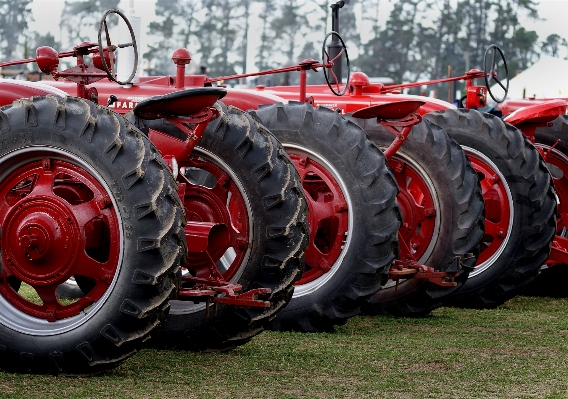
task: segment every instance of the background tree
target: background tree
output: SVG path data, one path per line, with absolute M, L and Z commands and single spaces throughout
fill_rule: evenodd
M 73 46 L 84 41 L 92 41 L 98 31 L 99 26 L 102 15 L 108 10 L 118 8 L 119 0 L 66 0 L 62 11 L 60 27 L 67 35 L 67 46 Z M 117 16 L 111 16 L 107 20 L 109 28 L 119 22 Z
M 158 38 L 157 45 L 148 45 L 148 51 L 142 56 L 149 61 L 146 70 L 149 75 L 165 75 L 175 72 L 175 66 L 171 60 L 171 56 L 175 48 L 182 47 L 187 48 L 191 51 L 190 43 L 193 36 L 197 30 L 197 26 L 200 22 L 198 17 L 202 9 L 202 4 L 198 1 L 182 1 L 158 0 L 156 3 L 156 14 L 162 20 L 151 22 L 148 27 L 148 33 Z
M 363 52 L 357 62 L 358 67 L 370 76 L 388 76 L 399 82 L 416 76 L 418 69 L 414 66 L 420 58 L 418 46 L 419 37 L 423 28 L 418 22 L 420 16 L 424 10 L 423 7 L 428 7 L 429 3 L 418 0 L 401 0 L 395 3 L 384 29 L 380 30 L 377 37 L 373 38 L 363 46 Z
M 260 43 L 257 50 L 255 58 L 255 66 L 261 71 L 274 67 L 273 56 L 275 50 L 273 44 L 274 39 L 275 37 L 272 28 L 272 21 L 274 17 L 273 10 L 273 5 L 271 0 L 261 0 L 256 2 L 261 6 L 259 16 L 261 23 L 259 31 L 257 28 L 257 34 L 260 33 Z M 255 84 L 262 84 L 270 87 L 273 83 L 272 76 L 268 75 L 255 78 Z
M 550 34 L 541 44 L 542 53 L 554 57 L 559 57 L 560 55 L 561 48 L 568 49 L 568 42 L 563 38 L 557 34 Z
M 536 18 L 536 0 L 399 0 L 391 3 L 392 11 L 383 23 L 383 0 L 353 1 L 340 10 L 341 33 L 347 43 L 353 65 L 371 76 L 388 76 L 398 81 L 446 77 L 449 64 L 456 75 L 472 68 L 482 68 L 484 49 L 492 42 L 504 48 L 512 75 L 526 68 L 542 54 L 558 56 L 568 51 L 568 42 L 556 33 L 542 40 L 519 24 L 521 13 Z M 248 70 L 247 55 L 251 51 L 248 33 L 256 35 L 260 42 L 255 51 L 255 66 L 262 70 L 298 62 L 306 58 L 320 58 L 323 34 L 330 30 L 330 6 L 335 0 L 156 0 L 156 13 L 159 19 L 149 24 L 148 31 L 155 40 L 143 56 L 147 61 L 146 72 L 153 75 L 173 74 L 175 69 L 170 56 L 177 47 L 187 47 L 192 54 L 191 73 L 200 73 L 200 67 L 207 67 L 210 76 L 226 75 Z M 8 59 L 42 44 L 62 48 L 95 37 L 102 12 L 119 5 L 119 0 L 65 0 L 61 25 L 66 43 L 57 44 L 53 35 L 41 35 L 26 30 L 31 19 L 30 0 L 0 0 L 0 56 Z M 265 77 L 257 79 L 257 83 L 284 84 L 297 82 L 297 74 L 292 73 L 277 82 L 267 82 Z M 365 41 L 360 40 L 362 24 L 371 30 Z M 309 83 L 321 83 L 321 75 L 309 73 Z M 251 17 L 260 22 L 251 29 Z M 447 93 L 442 85 L 437 92 Z
M 174 67 L 171 61 L 171 55 L 175 48 L 182 47 L 188 48 L 192 54 L 193 68 L 198 67 L 207 68 L 208 73 L 213 76 L 235 74 L 235 66 L 244 64 L 246 57 L 242 56 L 246 45 L 243 41 L 247 22 L 250 15 L 250 0 L 181 0 L 174 2 L 167 0 L 158 0 L 156 4 L 156 14 L 161 20 L 150 23 L 148 32 L 156 38 L 158 45 L 150 46 L 148 52 L 143 55 L 149 62 L 148 72 L 154 74 L 165 74 L 172 73 Z
M 298 47 L 297 41 L 301 35 L 306 33 L 308 21 L 303 7 L 307 4 L 303 1 L 299 0 L 289 0 L 278 3 L 278 15 L 273 19 L 272 27 L 275 37 L 274 43 L 277 48 L 282 49 L 286 66 L 295 62 L 297 53 L 296 50 Z M 280 84 L 286 85 L 291 84 L 292 73 L 284 73 L 281 78 Z
M 238 30 L 239 20 L 244 17 L 243 6 L 246 4 L 240 0 L 218 0 L 214 1 L 210 1 L 211 7 L 210 12 L 213 17 L 208 23 L 208 28 L 207 32 L 214 40 L 213 46 L 201 46 L 200 51 L 203 56 L 203 60 L 208 66 L 208 70 L 211 76 L 222 76 L 235 74 L 235 67 L 237 60 L 231 60 L 230 55 L 235 54 L 238 58 L 238 48 L 236 45 L 239 31 Z
M 31 8 L 30 7 L 32 0 L 0 0 L 0 59 L 7 60 L 14 58 L 17 53 L 19 45 L 24 38 L 28 27 L 28 22 L 32 20 Z

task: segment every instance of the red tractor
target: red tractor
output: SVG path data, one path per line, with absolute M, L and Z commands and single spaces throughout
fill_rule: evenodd
M 36 61 L 41 70 L 74 83 L 76 97 L 49 85 L 0 79 L 0 352 L 0 367 L 8 371 L 65 374 L 91 374 L 113 367 L 135 353 L 163 322 L 171 307 L 179 345 L 199 349 L 226 349 L 247 341 L 266 327 L 275 314 L 290 301 L 294 282 L 300 277 L 308 234 L 307 205 L 295 168 L 277 140 L 248 114 L 217 101 L 226 95 L 225 89 L 209 87 L 180 91 L 139 102 L 133 114 L 146 119 L 163 118 L 185 133 L 176 143 L 144 134 L 114 110 L 96 105 L 97 92 L 90 84 L 105 78 L 115 79 L 112 69 L 115 50 L 136 45 L 134 34 L 130 43 L 114 46 L 108 36 L 106 17 L 115 12 L 129 24 L 122 12 L 108 11 L 101 21 L 98 43 L 82 43 L 69 52 L 59 53 L 48 47 L 39 48 L 34 59 L 0 63 L 0 67 Z M 57 290 L 73 277 L 84 295 L 72 300 L 63 299 Z M 65 71 L 58 71 L 59 58 L 75 57 L 78 65 Z M 394 193 L 390 201 L 390 212 L 395 213 Z M 86 56 L 92 56 L 94 67 L 85 63 Z M 106 46 L 101 40 L 106 30 Z
M 178 71 L 176 76 L 141 78 L 139 83 L 121 87 L 106 81 L 96 82 L 91 88 L 99 99 L 107 101 L 111 109 L 124 114 L 154 141 L 169 142 L 172 147 L 177 145 L 180 132 L 177 126 L 162 120 L 149 121 L 129 113 L 139 100 L 153 95 L 174 92 L 188 87 L 208 87 L 220 81 L 248 76 L 298 71 L 302 84 L 294 91 L 294 98 L 300 102 L 289 102 L 266 91 L 228 90 L 222 102 L 244 109 L 255 109 L 250 115 L 267 127 L 280 140 L 299 171 L 310 211 L 309 221 L 311 229 L 308 249 L 305 253 L 306 266 L 301 278 L 296 284 L 292 301 L 273 321 L 272 328 L 308 331 L 327 331 L 358 313 L 362 300 L 376 293 L 390 276 L 397 295 L 404 292 L 413 276 L 412 295 L 404 297 L 397 306 L 398 313 L 424 314 L 441 305 L 443 296 L 457 289 L 466 281 L 469 269 L 473 267 L 483 234 L 483 202 L 476 175 L 460 147 L 451 140 L 442 129 L 428 122 L 420 123 L 417 128 L 422 132 L 422 145 L 432 147 L 428 155 L 439 172 L 432 181 L 437 193 L 434 199 L 421 205 L 414 218 L 406 217 L 403 226 L 408 233 L 421 231 L 421 239 L 404 248 L 395 268 L 389 268 L 397 253 L 396 233 L 401 222 L 399 213 L 393 207 L 393 197 L 399 185 L 404 191 L 403 212 L 414 207 L 420 199 L 411 196 L 431 187 L 422 183 L 404 186 L 405 182 L 395 181 L 385 168 L 385 158 L 379 149 L 370 143 L 363 130 L 326 107 L 314 107 L 306 93 L 306 75 L 309 70 L 322 69 L 333 77 L 332 66 L 338 57 L 346 53 L 343 45 L 335 43 L 336 55 L 328 55 L 324 43 L 324 61 L 306 60 L 296 66 L 252 74 L 214 78 L 203 75 L 185 76 L 185 68 L 191 58 L 187 50 L 179 49 L 172 56 Z M 408 135 L 413 125 L 422 121 L 415 111 L 423 102 L 412 101 L 373 111 L 373 115 L 382 115 L 382 124 Z M 174 332 L 176 315 L 173 308 L 165 330 Z M 69 83 L 54 83 L 58 87 L 70 93 L 75 88 Z M 362 102 L 352 107 L 359 110 L 370 104 Z M 327 35 L 337 42 L 342 42 L 338 34 Z M 398 141 L 390 152 L 390 156 L 401 146 Z M 419 170 L 414 182 L 421 182 Z M 343 2 L 334 4 L 336 11 Z M 421 256 L 410 256 L 418 250 Z
M 557 238 L 552 248 L 553 259 L 548 258 L 556 226 L 556 197 L 548 167 L 534 147 L 534 127 L 551 119 L 543 120 L 564 112 L 566 104 L 547 103 L 540 109 L 527 109 L 514 120 L 514 125 L 522 127 L 522 132 L 511 124 L 492 115 L 476 111 L 485 106 L 488 92 L 495 100 L 504 101 L 508 83 L 497 72 L 497 62 L 500 56 L 506 70 L 506 64 L 502 51 L 494 45 L 487 49 L 484 62 L 485 70 L 471 70 L 463 76 L 432 81 L 388 86 L 370 83 L 366 75 L 360 72 L 354 73 L 344 86 L 338 77 L 330 82 L 343 97 L 330 96 L 326 86 L 292 87 L 288 86 L 272 87 L 269 92 L 290 100 L 302 92 L 311 103 L 325 105 L 343 114 L 348 119 L 362 127 L 377 145 L 386 148 L 392 140 L 392 134 L 374 120 L 357 118 L 357 111 L 370 105 L 395 104 L 399 102 L 420 101 L 425 103 L 417 110 L 424 119 L 442 128 L 465 150 L 480 180 L 485 204 L 485 231 L 477 263 L 462 288 L 442 299 L 447 304 L 481 308 L 497 306 L 518 293 L 537 275 L 543 262 L 565 261 L 568 246 L 559 245 L 562 239 Z M 426 144 L 426 140 L 434 144 L 434 138 L 428 140 L 418 124 L 392 159 L 386 154 L 400 188 L 398 199 L 403 211 L 403 227 L 400 231 L 401 256 L 412 258 L 419 263 L 438 267 L 444 263 L 432 260 L 437 251 L 436 246 L 450 243 L 453 247 L 461 242 L 460 230 L 456 228 L 453 236 L 441 230 L 444 222 L 462 195 L 456 190 L 450 193 L 455 203 L 442 201 L 447 189 L 437 185 L 454 177 L 458 173 L 455 168 L 437 161 L 430 150 L 441 146 Z M 370 313 L 423 314 L 433 301 L 413 300 L 418 285 L 427 283 L 419 280 L 410 280 L 403 284 L 394 282 L 371 297 L 365 310 Z M 457 109 L 451 104 L 436 99 L 401 94 L 403 89 L 456 80 L 466 80 L 466 109 Z M 489 89 L 492 80 L 505 89 L 505 94 L 498 100 Z M 475 79 L 485 79 L 485 86 L 475 86 Z M 337 18 L 333 18 L 334 31 L 338 31 Z M 555 141 L 549 138 L 546 145 L 553 146 Z M 266 92 L 267 88 L 259 87 L 259 91 Z M 546 151 L 540 150 L 541 154 L 546 157 Z M 563 232 L 561 221 L 558 230 Z M 334 76 L 342 76 L 338 70 Z
M 292 302 L 272 321 L 272 328 L 305 331 L 327 331 L 358 313 L 362 300 L 376 293 L 390 277 L 393 292 L 397 298 L 394 305 L 389 304 L 388 312 L 425 314 L 442 304 L 442 298 L 462 286 L 475 263 L 483 233 L 483 201 L 476 175 L 459 146 L 440 128 L 422 119 L 415 111 L 424 101 L 412 101 L 372 111 L 372 116 L 382 116 L 381 125 L 397 134 L 408 135 L 415 123 L 421 134 L 421 147 L 431 147 L 425 156 L 437 171 L 435 176 L 420 165 L 409 179 L 395 179 L 385 170 L 385 157 L 367 138 L 363 130 L 329 109 L 336 97 L 325 92 L 333 101 L 319 103 L 327 106 L 316 108 L 312 97 L 306 95 L 306 75 L 309 70 L 323 69 L 326 76 L 334 76 L 333 65 L 346 51 L 339 35 L 332 33 L 325 37 L 333 39 L 331 56 L 324 47 L 323 63 L 310 59 L 291 67 L 251 74 L 213 78 L 203 75 L 185 76 L 185 68 L 192 58 L 186 49 L 178 49 L 172 57 L 178 71 L 176 76 L 141 78 L 140 82 L 120 87 L 107 80 L 98 81 L 90 88 L 97 99 L 106 100 L 112 110 L 124 114 L 154 141 L 173 147 L 179 145 L 180 127 L 166 121 L 137 118 L 130 112 L 141 99 L 190 87 L 208 87 L 221 81 L 249 76 L 298 71 L 302 84 L 287 95 L 277 96 L 265 90 L 228 90 L 222 102 L 244 109 L 255 109 L 248 114 L 268 128 L 282 143 L 300 173 L 309 208 L 310 240 L 305 255 L 306 266 L 301 278 L 296 284 Z M 419 235 L 418 239 L 403 246 L 395 267 L 390 267 L 398 252 L 395 234 L 402 223 L 404 236 Z M 176 317 L 187 319 L 187 312 L 178 313 L 173 306 L 164 332 L 177 331 Z M 403 223 L 392 202 L 398 186 L 401 191 L 399 198 L 405 217 Z M 353 111 L 366 107 L 371 103 L 350 98 Z M 72 84 L 55 82 L 56 86 L 69 93 L 75 90 Z M 402 142 L 396 142 L 388 154 L 392 157 Z M 335 17 L 344 2 L 332 5 Z M 394 137 L 390 133 L 383 145 L 389 146 Z M 429 190 L 436 190 L 434 195 L 422 195 Z M 336 93 L 335 84 L 328 85 Z M 290 103 L 287 98 L 300 101 Z M 165 338 L 164 342 L 178 342 Z
M 555 295 L 564 296 L 565 292 L 562 283 L 566 271 L 552 267 L 568 264 L 568 242 L 566 234 L 566 229 L 568 221 L 568 147 L 566 143 L 566 132 L 568 132 L 568 119 L 566 115 L 566 99 L 530 99 L 520 100 L 512 99 L 500 104 L 498 110 L 504 115 L 504 120 L 519 127 L 537 149 L 546 163 L 553 180 L 558 202 L 558 218 L 556 228 L 556 235 L 550 255 L 543 266 L 543 272 L 540 277 L 527 291 L 541 295 Z

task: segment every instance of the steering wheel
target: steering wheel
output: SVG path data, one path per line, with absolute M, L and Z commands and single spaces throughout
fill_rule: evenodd
M 121 11 L 114 9 L 110 9 L 103 16 L 100 23 L 98 33 L 98 42 L 99 52 L 101 56 L 101 60 L 104 71 L 106 72 L 109 79 L 121 85 L 125 85 L 131 82 L 136 73 L 138 62 L 138 49 L 133 29 L 126 16 Z M 105 48 L 102 43 L 102 37 L 103 27 L 106 34 L 106 48 L 109 53 L 113 53 L 119 48 L 133 47 L 135 58 L 132 72 L 129 78 L 123 82 L 117 80 L 112 71 L 114 68 L 112 56 L 110 59 L 110 68 L 107 64 L 104 55 L 104 50 Z M 117 14 L 125 22 L 128 27 L 132 41 L 124 44 L 112 45 L 106 20 L 109 14 Z
M 491 44 L 487 49 L 484 56 L 484 74 L 486 87 L 488 92 L 493 100 L 499 103 L 503 102 L 507 97 L 509 86 L 509 73 L 508 68 L 505 57 L 501 48 L 495 44 Z M 505 68 L 506 88 L 503 84 L 499 78 L 497 77 L 496 64 L 497 59 L 495 58 L 498 52 L 503 63 Z M 496 98 L 493 94 L 490 89 L 490 85 L 493 80 L 504 90 L 504 94 L 502 98 Z M 488 55 L 491 51 L 492 49 L 492 55 L 491 68 L 488 72 Z
M 322 62 L 325 80 L 332 93 L 338 96 L 342 96 L 347 90 L 349 80 L 350 76 L 350 63 L 347 50 L 345 43 L 341 37 L 337 32 L 332 31 L 327 34 L 324 40 L 322 48 Z M 339 59 L 344 52 L 346 58 L 347 64 L 347 78 L 344 89 L 340 91 L 340 81 L 334 72 L 332 68 L 335 61 Z M 331 35 L 335 35 L 339 40 L 342 46 L 342 50 L 332 59 L 330 59 L 330 56 L 326 49 L 326 44 L 328 39 Z M 337 91 L 335 91 L 330 81 L 329 76 L 327 71 L 328 69 L 335 80 L 334 84 L 337 86 Z

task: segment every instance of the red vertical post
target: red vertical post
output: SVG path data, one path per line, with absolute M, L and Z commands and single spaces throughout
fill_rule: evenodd
M 306 95 L 307 75 L 307 70 L 305 69 L 301 69 L 300 72 L 300 102 L 306 102 Z
M 176 78 L 175 85 L 176 89 L 181 89 L 185 87 L 185 73 L 186 65 L 191 62 L 191 58 L 190 54 L 188 50 L 184 48 L 179 48 L 173 53 L 172 58 L 173 62 L 177 65 L 176 72 Z

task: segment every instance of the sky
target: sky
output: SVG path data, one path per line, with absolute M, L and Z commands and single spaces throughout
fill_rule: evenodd
M 566 24 L 568 13 L 568 0 L 540 0 L 538 8 L 540 20 L 533 20 L 527 17 L 522 18 L 521 22 L 527 30 L 532 30 L 536 31 L 541 41 L 554 32 L 568 40 L 568 31 Z M 51 32 L 56 39 L 60 39 L 59 23 L 64 0 L 33 0 L 32 9 L 35 21 L 30 24 L 29 28 L 42 34 Z M 126 11 L 129 7 L 129 1 L 134 1 L 138 16 L 141 16 L 142 34 L 141 54 L 146 51 L 146 44 L 150 39 L 145 33 L 145 28 L 155 17 L 154 5 L 156 0 L 120 0 L 119 9 Z M 380 14 L 386 19 L 395 0 L 382 0 Z M 252 67 L 254 63 L 255 50 L 249 50 L 248 65 Z M 254 48 L 257 35 L 249 33 L 249 41 L 251 48 Z M 251 24 L 251 31 L 255 25 L 254 19 Z M 330 0 L 330 4 L 335 1 Z M 363 32 L 366 27 L 362 27 Z

